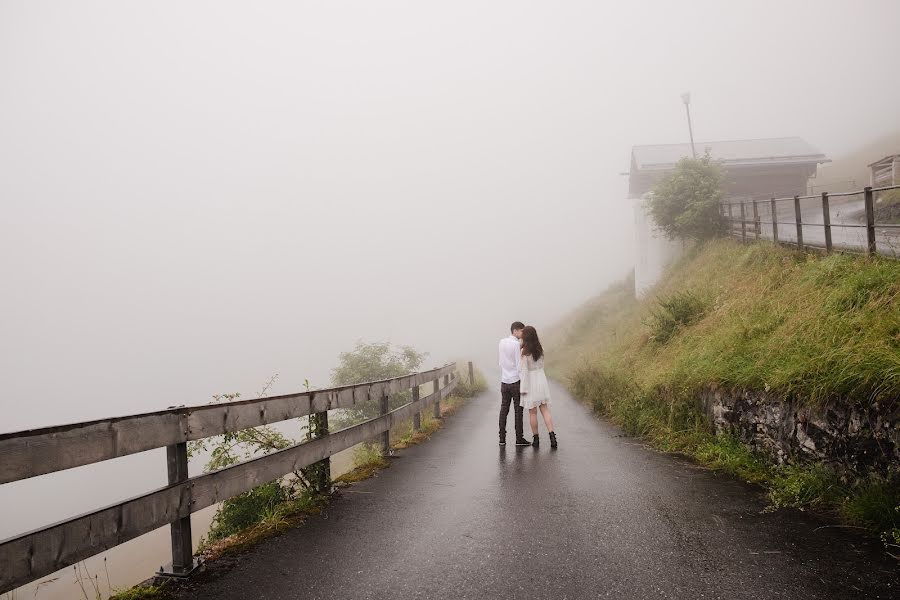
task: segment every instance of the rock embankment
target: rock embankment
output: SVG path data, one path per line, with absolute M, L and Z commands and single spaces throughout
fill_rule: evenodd
M 807 407 L 795 400 L 785 399 L 771 393 L 748 390 L 709 389 L 702 397 L 705 409 L 710 417 L 717 434 L 728 433 L 741 439 L 755 448 L 770 455 L 779 462 L 800 459 L 817 459 L 859 473 L 874 471 L 885 473 L 900 464 L 900 401 L 887 404 L 875 402 L 869 405 L 834 402 L 822 407 Z

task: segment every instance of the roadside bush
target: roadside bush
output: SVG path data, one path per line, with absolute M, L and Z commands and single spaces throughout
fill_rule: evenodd
M 764 458 L 757 455 L 737 438 L 726 434 L 716 436 L 707 434 L 703 436 L 693 448 L 689 448 L 690 453 L 696 458 L 711 468 L 718 469 L 734 474 L 746 481 L 757 483 L 765 481 L 769 474 L 769 466 Z
M 331 383 L 336 386 L 356 384 L 387 379 L 407 375 L 418 371 L 428 354 L 420 352 L 410 346 L 394 346 L 389 343 L 370 343 L 358 342 L 353 350 L 339 354 L 339 365 L 332 370 Z M 344 428 L 378 416 L 380 412 L 380 402 L 376 400 L 362 403 L 353 408 L 340 411 L 334 416 L 335 427 Z M 411 392 L 405 391 L 390 395 L 389 406 L 392 410 L 411 401 Z
M 475 376 L 474 381 L 470 381 L 467 375 L 459 374 L 459 380 L 452 394 L 460 398 L 471 398 L 478 394 L 487 390 L 487 383 L 485 377 L 479 370 L 475 369 Z
M 832 504 L 843 496 L 844 490 L 836 473 L 829 467 L 821 463 L 811 463 L 807 464 L 789 464 L 783 465 L 776 470 L 771 482 L 770 498 L 774 506 L 801 508 Z
M 883 539 L 888 543 L 900 545 L 900 482 L 895 474 L 893 478 L 886 478 L 872 475 L 855 483 L 848 491 L 841 508 L 842 515 L 850 522 L 882 532 Z
M 279 505 L 288 501 L 290 497 L 286 490 L 277 480 L 254 488 L 249 491 L 224 501 L 221 507 L 215 514 L 208 536 L 209 541 L 222 539 L 260 522 Z
M 694 292 L 690 291 L 682 291 L 658 299 L 658 307 L 651 312 L 651 316 L 646 323 L 650 330 L 650 339 L 656 343 L 664 344 L 673 338 L 679 330 L 700 320 L 707 313 L 708 303 Z
M 613 406 L 628 401 L 638 394 L 640 390 L 631 380 L 619 372 L 609 369 L 604 369 L 592 364 L 585 362 L 575 369 L 570 378 L 570 388 L 575 395 L 590 404 L 595 412 L 599 414 L 607 414 Z

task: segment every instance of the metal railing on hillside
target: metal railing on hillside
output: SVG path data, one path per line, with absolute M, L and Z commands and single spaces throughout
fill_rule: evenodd
M 842 193 L 823 192 L 819 195 L 799 196 L 767 199 L 730 199 L 721 203 L 720 207 L 727 233 L 744 241 L 766 239 L 804 249 L 819 249 L 829 253 L 833 251 L 863 252 L 867 255 L 880 254 L 896 258 L 900 255 L 900 223 L 880 222 L 877 203 L 879 196 L 900 189 L 900 184 L 876 188 L 867 187 L 862 190 Z M 899 202 L 895 210 L 900 212 Z
M 171 575 L 185 575 L 193 569 L 190 514 L 323 460 L 340 451 L 381 435 L 382 448 L 388 448 L 390 428 L 412 417 L 414 427 L 419 429 L 421 410 L 433 404 L 435 417 L 440 417 L 440 401 L 451 393 L 459 381 L 455 362 L 436 369 L 381 381 L 228 403 L 172 408 L 168 410 L 5 434 L 0 434 L 0 485 L 166 446 L 169 485 L 58 523 L 0 541 L 0 595 L 115 546 L 170 524 L 172 543 Z M 187 442 L 313 414 L 319 418 L 317 438 L 212 472 L 189 478 Z M 353 408 L 367 401 L 380 401 L 380 416 L 339 431 L 329 433 L 327 423 L 328 410 Z M 412 389 L 412 402 L 390 411 L 388 396 Z M 420 398 L 420 386 L 431 383 L 431 394 Z

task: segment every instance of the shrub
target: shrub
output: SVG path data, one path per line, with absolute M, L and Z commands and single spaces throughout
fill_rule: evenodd
M 719 235 L 722 229 L 722 219 L 720 211 L 720 203 L 723 197 L 722 182 L 723 176 L 721 168 L 706 154 L 702 159 L 684 158 L 678 162 L 674 171 L 662 178 L 650 194 L 646 208 L 656 225 L 671 239 L 679 238 L 683 239 L 704 240 Z
M 658 307 L 651 312 L 651 316 L 646 323 L 650 329 L 650 340 L 663 344 L 672 339 L 681 328 L 688 326 L 700 320 L 706 314 L 708 303 L 692 291 L 675 292 L 669 296 L 658 299 Z
M 611 408 L 617 404 L 634 397 L 639 393 L 638 387 L 630 380 L 617 371 L 606 369 L 585 362 L 575 370 L 570 378 L 570 386 L 574 395 L 590 403 L 595 412 L 599 414 L 608 414 Z
M 843 491 L 839 478 L 831 468 L 821 463 L 812 463 L 808 464 L 789 464 L 780 466 L 771 482 L 770 498 L 774 506 L 802 508 L 820 505 L 832 504 L 843 495 Z
M 900 544 L 900 490 L 900 484 L 895 475 L 893 479 L 872 475 L 857 482 L 851 487 L 841 508 L 842 515 L 850 522 L 882 532 L 885 541 L 895 544 Z
M 339 354 L 339 365 L 333 369 L 331 379 L 333 385 L 340 386 L 382 380 L 406 375 L 418 371 L 428 354 L 419 352 L 415 348 L 408 346 L 394 346 L 389 343 L 368 343 L 358 342 L 353 350 Z M 378 416 L 380 412 L 380 402 L 371 400 L 351 409 L 347 409 L 335 415 L 335 425 L 339 428 L 347 427 Z M 393 410 L 411 401 L 410 391 L 406 391 L 390 395 L 390 409 Z
M 768 469 L 765 460 L 757 455 L 737 438 L 731 435 L 724 434 L 716 436 L 705 436 L 692 450 L 692 455 L 705 464 L 715 469 L 720 469 L 738 476 L 747 481 L 756 482 L 764 482 L 768 474 Z
M 460 375 L 456 386 L 452 394 L 461 398 L 471 398 L 487 389 L 487 383 L 485 378 L 481 372 L 476 369 L 474 381 L 469 380 L 468 375 Z
M 213 541 L 221 539 L 237 533 L 244 529 L 263 521 L 265 516 L 275 510 L 277 506 L 289 500 L 290 496 L 277 480 L 254 488 L 249 491 L 224 501 L 221 507 L 215 514 L 208 536 L 209 540 Z

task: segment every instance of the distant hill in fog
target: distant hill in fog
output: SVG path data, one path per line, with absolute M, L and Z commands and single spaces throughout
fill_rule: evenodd
M 820 166 L 817 178 L 810 181 L 810 186 L 814 186 L 813 192 L 830 191 L 836 192 L 860 189 L 870 184 L 870 172 L 867 165 L 887 155 L 900 153 L 900 130 L 891 134 L 875 140 L 857 149 L 846 154 L 832 156 L 832 163 Z

